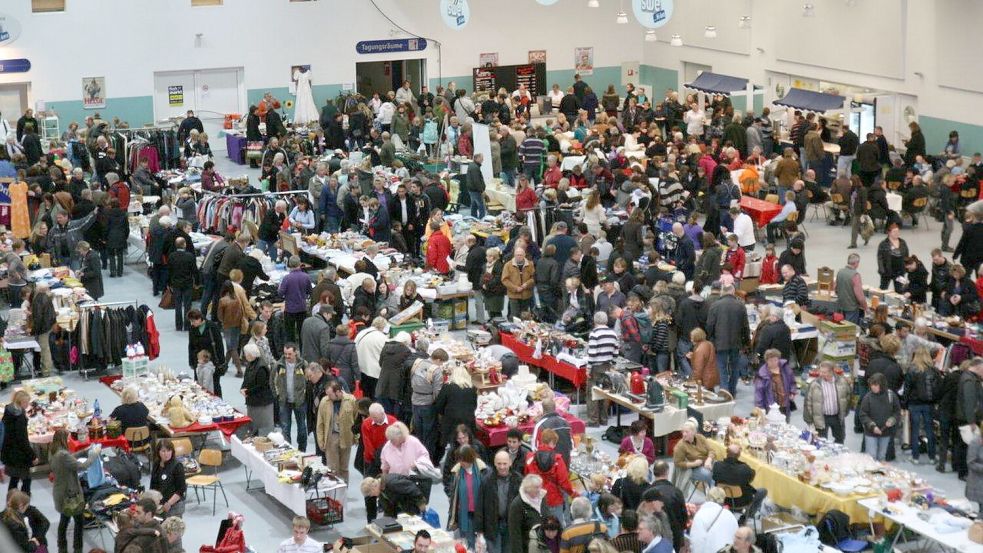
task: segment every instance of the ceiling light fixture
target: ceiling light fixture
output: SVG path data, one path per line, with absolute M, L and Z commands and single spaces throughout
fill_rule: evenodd
M 717 38 L 717 34 L 716 27 L 712 25 L 705 26 L 705 31 L 704 36 L 709 39 L 713 39 Z
M 588 8 L 599 8 L 600 5 L 599 0 L 588 0 L 587 4 Z
M 627 14 L 623 11 L 621 11 L 617 13 L 616 22 L 619 24 L 627 24 L 628 22 L 628 18 Z
M 739 18 L 738 27 L 742 29 L 747 29 L 751 27 L 751 16 L 746 15 Z
M 645 41 L 648 42 L 655 42 L 657 41 L 657 37 L 656 32 L 655 30 L 647 30 L 645 33 Z
M 671 38 L 670 45 L 674 47 L 681 47 L 683 44 L 683 42 L 680 35 L 678 34 L 673 34 Z
M 803 11 L 802 15 L 805 17 L 812 17 L 815 15 L 814 10 L 814 5 L 810 3 L 803 4 Z

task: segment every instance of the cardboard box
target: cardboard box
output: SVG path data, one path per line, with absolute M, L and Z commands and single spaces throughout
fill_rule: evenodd
M 393 553 L 397 550 L 385 543 L 378 542 L 376 543 L 357 545 L 352 548 L 353 553 Z
M 825 320 L 820 322 L 819 330 L 824 333 L 832 334 L 834 337 L 841 338 L 856 338 L 858 331 L 858 326 L 847 321 L 842 321 L 838 323 L 829 320 Z

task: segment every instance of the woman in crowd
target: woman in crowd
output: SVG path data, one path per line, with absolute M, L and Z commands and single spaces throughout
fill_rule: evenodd
M 267 324 L 260 320 L 255 320 L 250 325 L 250 337 L 247 343 L 255 345 L 260 350 L 260 357 L 267 367 L 274 367 L 276 363 L 276 358 L 271 349 L 270 342 L 267 336 L 268 327 Z
M 570 482 L 567 466 L 562 456 L 555 449 L 559 439 L 558 434 L 553 430 L 548 428 L 539 433 L 539 444 L 537 450 L 528 457 L 525 466 L 526 474 L 535 474 L 541 476 L 546 495 L 542 515 L 549 514 L 560 520 L 566 520 L 566 502 L 565 497 L 577 495 Z
M 180 517 L 184 514 L 187 489 L 183 464 L 178 460 L 173 442 L 169 439 L 163 439 L 158 443 L 156 461 L 152 468 L 150 489 L 160 492 L 162 496 L 160 510 L 167 515 Z
M 631 457 L 626 466 L 626 474 L 614 482 L 612 493 L 621 499 L 625 510 L 636 510 L 640 504 L 642 495 L 650 486 L 649 479 L 649 464 L 647 458 L 641 454 Z
M 939 314 L 944 316 L 955 315 L 965 318 L 977 315 L 980 311 L 980 303 L 976 285 L 968 277 L 967 270 L 960 264 L 953 264 L 949 269 L 950 276 L 942 293 L 940 304 Z
M 893 439 L 896 429 L 901 418 L 901 407 L 898 395 L 887 387 L 887 380 L 883 374 L 874 374 L 868 378 L 869 392 L 863 396 L 859 409 L 859 417 L 864 430 L 864 444 L 867 453 L 879 461 L 886 461 L 888 445 Z
M 481 487 L 481 474 L 488 468 L 478 456 L 474 449 L 467 445 L 462 445 L 457 450 L 455 456 L 457 461 L 450 470 L 452 483 L 448 496 L 449 503 L 448 528 L 455 530 L 459 539 L 463 538 L 470 550 L 474 548 L 475 542 L 474 515 L 482 500 L 480 495 Z
M 441 460 L 441 464 L 445 489 L 449 491 L 451 484 L 451 469 L 458 461 L 457 454 L 463 446 L 467 446 L 474 451 L 484 464 L 484 460 L 488 458 L 488 452 L 484 445 L 475 437 L 473 432 L 470 427 L 464 424 L 457 424 L 455 431 L 455 439 L 447 443 Z
M 266 436 L 273 428 L 273 410 L 274 396 L 271 384 L 271 369 L 263 361 L 258 347 L 254 344 L 248 344 L 242 349 L 246 364 L 241 391 L 245 399 L 247 414 L 252 420 L 252 430 L 254 435 Z
M 725 491 L 717 486 L 708 490 L 706 496 L 707 500 L 702 504 L 693 517 L 690 527 L 690 549 L 692 553 L 716 553 L 720 551 L 733 541 L 733 537 L 738 528 L 738 521 L 734 513 L 724 507 L 725 497 Z
M 704 329 L 697 326 L 690 333 L 690 338 L 692 345 L 692 351 L 686 354 L 692 368 L 692 378 L 706 388 L 712 391 L 719 385 L 719 372 L 716 357 L 716 351 L 712 341 L 708 340 Z
M 542 477 L 534 474 L 527 474 L 523 478 L 519 488 L 519 493 L 511 502 L 508 507 L 507 516 L 509 530 L 509 540 L 507 553 L 525 553 L 530 551 L 530 538 L 535 539 L 534 533 L 542 521 L 545 496 Z M 557 539 L 559 531 L 559 523 L 553 518 L 554 528 L 553 539 Z
M 133 386 L 127 386 L 123 391 L 121 395 L 122 403 L 114 409 L 110 415 L 111 419 L 119 421 L 124 432 L 129 428 L 138 427 L 144 427 L 148 425 L 149 410 L 143 402 L 139 401 L 137 388 Z
M 109 259 L 110 278 L 122 277 L 124 265 L 124 255 L 127 249 L 130 229 L 126 211 L 121 208 L 118 198 L 108 198 L 108 209 L 100 210 L 99 215 L 106 233 L 105 245 Z
M 647 435 L 648 426 L 644 420 L 636 420 L 629 426 L 629 434 L 622 441 L 619 447 L 619 454 L 634 454 L 643 455 L 650 465 L 655 459 L 655 451 L 654 444 L 651 439 Z
M 477 394 L 470 373 L 465 367 L 459 365 L 453 369 L 447 382 L 441 389 L 434 404 L 435 414 L 439 417 L 442 434 L 442 444 L 447 444 L 454 441 L 458 426 L 462 424 L 469 428 L 473 433 L 475 426 L 474 412 L 477 406 Z
M 218 318 L 222 325 L 225 346 L 228 358 L 235 365 L 237 378 L 242 376 L 242 365 L 239 354 L 239 346 L 240 330 L 244 315 L 240 300 L 236 296 L 234 285 L 231 281 L 226 281 L 222 286 L 218 308 Z
M 905 259 L 904 263 L 905 267 L 905 281 L 900 289 L 908 299 L 914 303 L 923 304 L 927 302 L 928 282 L 928 272 L 923 263 L 914 254 Z
M 31 397 L 29 393 L 21 388 L 14 392 L 10 403 L 5 407 L 2 419 L 3 433 L 2 451 L 0 451 L 0 460 L 5 465 L 6 473 L 10 479 L 8 491 L 16 490 L 20 484 L 20 490 L 27 494 L 31 494 L 31 467 L 37 464 L 37 457 L 28 438 L 28 420 L 27 411 L 31 404 Z
M 934 360 L 926 347 L 920 347 L 914 350 L 909 370 L 906 375 L 904 388 L 907 411 L 910 417 L 910 442 L 913 446 L 910 451 L 913 464 L 920 465 L 920 433 L 924 432 L 927 442 L 927 452 L 930 465 L 936 465 L 936 440 L 934 422 L 937 415 L 935 405 L 940 398 L 943 386 L 943 375 L 936 370 Z
M 304 234 L 308 234 L 314 231 L 316 224 L 315 214 L 311 209 L 308 199 L 304 196 L 298 196 L 296 199 L 296 204 L 289 214 L 288 218 L 292 231 Z
M 794 398 L 797 392 L 794 375 L 788 361 L 781 358 L 781 352 L 776 349 L 768 349 L 764 354 L 764 363 L 759 369 L 755 377 L 755 406 L 766 411 L 774 404 L 778 405 L 781 411 L 786 417 L 786 421 L 790 420 L 791 412 L 794 405 Z
M 76 457 L 85 454 L 84 450 L 75 455 L 69 452 L 67 429 L 56 429 L 49 447 L 49 462 L 53 476 L 53 495 L 55 511 L 60 515 L 57 539 L 58 549 L 61 553 L 68 551 L 67 533 L 69 521 L 74 521 L 73 553 L 81 553 L 84 527 L 83 509 L 84 503 L 83 494 L 79 478 L 79 471 L 88 468 L 100 454 L 101 446 L 97 444 L 89 449 L 84 461 L 79 461 Z
M 890 223 L 887 232 L 888 236 L 879 244 L 877 252 L 877 265 L 880 278 L 879 289 L 886 290 L 891 282 L 894 282 L 894 290 L 899 293 L 903 291 L 903 286 L 897 278 L 905 276 L 905 261 L 909 256 L 909 250 L 906 242 L 900 238 L 900 228 L 898 224 Z
M 39 553 L 47 550 L 47 541 L 45 537 L 50 526 L 48 519 L 37 509 L 30 505 L 31 496 L 27 493 L 17 490 L 10 490 L 7 496 L 6 508 L 0 516 L 1 521 L 9 536 L 11 541 L 18 547 L 18 551 L 25 553 Z
M 490 318 L 501 317 L 504 309 L 506 289 L 502 282 L 502 274 L 504 267 L 500 249 L 496 247 L 486 249 L 486 259 L 485 269 L 481 276 L 482 288 L 482 296 Z

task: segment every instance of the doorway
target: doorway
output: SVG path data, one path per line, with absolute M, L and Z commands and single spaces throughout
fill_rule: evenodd
M 183 118 L 188 110 L 193 110 L 202 123 L 213 151 L 226 151 L 226 141 L 218 137 L 223 128 L 225 115 L 233 113 L 242 114 L 246 104 L 246 93 L 244 83 L 244 69 L 234 68 L 206 69 L 155 73 L 154 107 L 156 121 L 175 117 Z
M 419 95 L 421 87 L 425 82 L 425 69 L 426 59 L 411 59 L 407 60 L 399 60 L 368 62 L 356 62 L 356 91 L 369 99 L 375 92 L 383 96 L 390 91 L 396 91 L 402 84 L 404 80 L 410 81 L 411 89 L 415 95 Z
M 875 104 L 867 102 L 850 102 L 853 109 L 850 114 L 849 122 L 849 126 L 859 137 L 865 137 L 868 133 L 872 133 L 876 124 L 875 113 Z M 861 138 L 861 141 L 865 140 Z
M 30 83 L 6 83 L 0 85 L 0 117 L 6 120 L 12 129 L 16 124 L 16 122 L 29 106 L 28 99 L 29 95 Z

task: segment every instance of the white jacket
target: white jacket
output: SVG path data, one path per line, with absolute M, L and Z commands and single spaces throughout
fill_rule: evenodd
M 359 367 L 362 374 L 378 379 L 381 373 L 380 360 L 381 352 L 386 341 L 387 337 L 384 333 L 371 326 L 369 326 L 358 333 L 355 339 L 356 351 Z
M 726 546 L 731 545 L 738 526 L 737 520 L 734 514 L 717 503 L 706 501 L 700 508 L 694 516 L 690 530 L 691 553 L 716 553 Z

